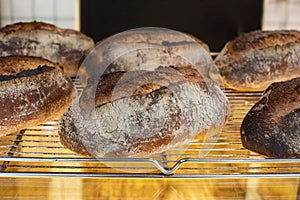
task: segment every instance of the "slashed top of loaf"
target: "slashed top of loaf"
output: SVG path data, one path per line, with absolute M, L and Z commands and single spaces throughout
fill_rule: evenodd
M 146 71 L 142 70 L 125 72 L 116 72 L 104 75 L 100 79 L 97 85 L 97 88 L 95 88 L 95 84 L 91 84 L 86 87 L 81 96 L 80 103 L 82 106 L 87 105 L 86 101 L 95 100 L 95 107 L 100 106 L 106 103 L 111 102 L 118 99 L 135 95 L 147 94 L 163 87 L 167 87 L 171 84 L 182 82 L 198 83 L 199 86 L 205 90 L 206 90 L 205 82 L 199 71 L 191 66 L 185 67 L 179 67 L 177 68 L 172 66 L 168 67 L 163 67 L 161 66 L 153 71 Z
M 227 47 L 229 52 L 239 52 L 252 50 L 256 50 L 273 46 L 281 46 L 285 45 L 289 43 L 298 42 L 300 42 L 300 32 L 296 30 L 280 30 L 268 31 L 264 31 L 256 30 L 258 31 L 254 31 L 247 33 L 245 33 L 241 35 L 235 39 L 229 42 L 228 43 Z

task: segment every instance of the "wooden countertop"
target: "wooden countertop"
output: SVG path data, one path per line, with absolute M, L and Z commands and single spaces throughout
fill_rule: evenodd
M 166 200 L 170 199 L 174 200 L 179 199 L 199 199 L 204 200 L 209 199 L 252 200 L 280 199 L 289 200 L 293 200 L 300 199 L 300 196 L 297 196 L 298 178 L 264 178 L 258 179 L 254 178 L 248 179 L 172 179 L 168 178 L 156 179 L 114 178 L 110 179 L 78 178 L 0 178 L 0 193 L 1 199 L 56 199 L 54 200 L 81 199 L 90 200 L 95 199 L 99 200 L 120 199 L 139 199 L 154 200 L 159 199 Z

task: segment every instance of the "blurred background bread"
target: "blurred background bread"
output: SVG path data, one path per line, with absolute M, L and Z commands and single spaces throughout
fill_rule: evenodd
M 258 30 L 242 34 L 233 40 L 232 40 L 227 43 L 215 60 L 217 68 L 210 71 L 211 78 L 221 78 L 225 87 L 243 91 L 263 91 L 270 85 L 275 82 L 286 81 L 300 76 L 300 32 L 295 30 L 286 30 L 262 31 Z
M 63 29 L 47 23 L 34 21 L 32 22 L 21 22 L 8 25 L 0 29 L 0 56 L 8 56 L 12 55 L 41 57 L 49 60 L 62 66 L 64 73 L 70 77 L 75 77 L 79 69 L 81 62 L 94 46 L 94 43 L 92 39 L 78 31 L 67 29 Z

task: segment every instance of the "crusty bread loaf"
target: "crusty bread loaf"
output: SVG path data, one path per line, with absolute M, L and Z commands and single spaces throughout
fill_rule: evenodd
M 191 67 L 180 68 L 168 67 L 160 67 L 152 71 L 144 71 L 114 72 L 102 76 L 100 81 L 96 79 L 85 87 L 80 97 L 77 98 L 62 118 L 59 133 L 62 144 L 66 147 L 78 153 L 94 157 L 127 157 L 149 155 L 155 153 L 161 152 L 171 147 L 188 143 L 200 133 L 204 134 L 209 128 L 222 126 L 225 122 L 229 114 L 229 105 L 226 97 L 218 85 L 209 80 L 205 81 L 197 70 Z
M 242 123 L 241 132 L 241 136 L 244 147 L 256 152 L 263 154 L 270 157 L 283 158 L 300 158 L 300 78 L 296 78 L 285 82 L 280 82 L 272 84 L 265 92 L 260 101 L 255 104 L 246 116 Z
M 39 22 L 26 22 L 22 23 L 18 23 L 6 26 L 0 29 L 0 56 L 19 55 L 41 57 L 49 60 L 62 66 L 65 73 L 69 76 L 76 76 L 81 62 L 88 53 L 94 46 L 93 40 L 85 35 L 77 31 L 68 29 L 62 29 L 50 24 Z
M 215 60 L 218 70 L 212 70 L 210 73 L 212 78 L 216 78 L 220 74 L 221 78 L 224 82 L 225 87 L 246 91 L 264 91 L 271 83 L 276 82 L 285 81 L 300 76 L 300 32 L 292 30 L 282 30 L 280 31 L 256 31 L 244 34 L 231 41 L 229 41 Z
M 75 89 L 71 79 L 64 74 L 58 65 L 42 58 L 21 56 L 0 57 L 0 107 L 1 111 L 0 122 L 0 136 L 2 136 L 16 131 L 30 127 L 61 116 L 66 109 L 70 104 L 74 96 Z
M 167 29 L 155 28 L 144 28 L 142 29 L 133 29 L 110 37 L 98 43 L 97 44 L 93 52 L 89 54 L 83 63 L 80 73 L 80 78 L 83 84 L 86 84 L 88 78 L 95 75 L 100 75 L 103 73 L 107 73 L 119 71 L 144 70 L 153 70 L 159 66 L 171 66 L 184 67 L 190 65 L 197 66 L 199 71 L 205 76 L 208 74 L 208 70 L 213 63 L 212 59 L 209 53 L 209 46 L 199 39 L 185 33 Z

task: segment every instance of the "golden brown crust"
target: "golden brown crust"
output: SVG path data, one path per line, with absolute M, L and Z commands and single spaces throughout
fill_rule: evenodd
M 66 74 L 72 77 L 76 76 L 81 62 L 94 46 L 93 40 L 89 37 L 75 30 L 65 29 L 59 28 L 53 25 L 41 22 L 25 22 L 23 23 L 18 23 L 6 26 L 0 29 L 0 56 L 19 55 L 41 57 L 49 60 L 62 66 Z
M 272 157 L 283 158 L 300 158 L 300 78 L 296 78 L 289 81 L 276 83 L 272 84 L 266 91 L 258 103 L 256 103 L 248 113 L 243 121 L 241 128 L 241 136 L 244 147 L 256 152 Z
M 15 75 L 21 72 L 21 71 L 28 70 L 36 69 L 39 66 L 43 66 L 45 65 L 53 67 L 59 69 L 61 69 L 61 66 L 50 61 L 42 58 L 37 57 L 25 56 L 8 56 L 6 57 L 0 57 L 0 75 Z
M 300 76 L 300 31 L 285 30 L 281 31 L 256 31 L 244 34 L 233 40 L 228 42 L 215 60 L 215 63 L 219 69 L 210 72 L 211 77 L 215 79 L 219 78 L 220 75 L 224 85 L 229 88 L 245 91 L 264 91 L 271 83 L 276 82 L 285 81 Z
M 55 118 L 60 117 L 70 104 L 74 96 L 75 89 L 71 79 L 66 76 L 55 64 L 51 66 L 51 62 L 45 60 L 43 64 L 42 58 L 26 57 L 17 57 L 15 61 L 13 61 L 13 56 L 8 58 L 0 58 L 1 68 L 6 68 L 5 72 L 5 76 L 9 75 L 13 75 L 13 77 L 9 79 L 0 81 L 0 105 L 1 109 L 0 126 L 0 134 L 1 136 L 42 123 Z M 45 70 L 38 70 L 34 73 L 29 73 L 22 76 L 17 76 L 17 74 L 34 70 L 34 63 L 37 63 L 36 68 L 40 67 L 49 69 Z M 12 64 L 16 62 L 16 66 L 23 66 L 16 69 L 13 68 Z M 18 61 L 23 64 L 25 63 L 29 63 L 29 65 L 17 65 Z M 6 60 L 9 66 L 8 68 L 5 64 Z

